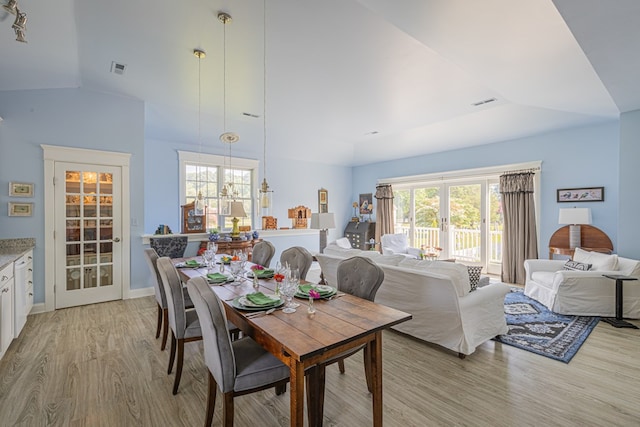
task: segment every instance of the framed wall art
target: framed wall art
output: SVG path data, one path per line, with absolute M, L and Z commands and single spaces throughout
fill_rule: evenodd
M 328 213 L 328 192 L 326 189 L 322 188 L 318 191 L 318 212 L 321 213 Z
M 34 183 L 9 182 L 9 195 L 13 197 L 34 197 Z
M 604 187 L 590 187 L 586 188 L 559 189 L 557 191 L 557 202 L 600 202 L 604 201 Z
M 359 197 L 359 213 L 362 215 L 371 214 L 373 210 L 372 197 L 372 193 L 368 193 L 366 194 L 360 194 Z
M 22 217 L 32 216 L 33 212 L 33 203 L 9 202 L 8 203 L 8 216 L 24 216 Z

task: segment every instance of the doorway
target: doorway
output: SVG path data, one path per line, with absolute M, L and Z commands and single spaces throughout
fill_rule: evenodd
M 45 180 L 52 184 L 45 186 L 45 210 L 53 214 L 45 216 L 45 229 L 53 231 L 45 233 L 45 310 L 50 310 L 120 299 L 128 296 L 129 272 L 129 230 L 127 226 L 129 221 L 129 154 L 59 147 L 43 146 L 45 153 Z

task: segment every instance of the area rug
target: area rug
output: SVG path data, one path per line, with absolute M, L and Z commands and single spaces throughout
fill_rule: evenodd
M 507 334 L 498 336 L 493 340 L 544 356 L 567 363 L 572 359 L 599 321 L 599 317 L 561 315 L 548 310 L 544 305 L 524 295 L 522 288 L 512 288 L 511 292 L 506 295 L 504 306 L 506 319 L 509 329 Z

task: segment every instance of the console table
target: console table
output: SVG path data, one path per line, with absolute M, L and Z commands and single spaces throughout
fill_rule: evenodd
M 610 254 L 613 252 L 613 246 L 611 241 L 608 236 L 604 232 L 597 228 L 589 225 L 581 225 L 581 241 L 580 248 L 588 251 L 592 251 Z M 553 259 L 553 255 L 565 255 L 573 257 L 574 249 L 569 248 L 569 225 L 559 228 L 551 237 L 549 244 L 549 259 Z
M 215 242 L 218 246 L 217 254 L 227 254 L 232 255 L 233 251 L 238 250 L 243 251 L 247 249 L 253 250 L 254 245 L 263 240 L 259 238 L 260 239 L 242 240 L 233 240 L 229 242 L 221 241 Z M 202 241 L 200 245 L 200 249 L 206 249 L 208 241 Z M 248 260 L 251 260 L 250 256 Z

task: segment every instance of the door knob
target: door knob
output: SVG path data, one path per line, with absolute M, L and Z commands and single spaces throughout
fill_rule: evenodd
M 117 237 L 113 239 L 113 242 L 120 242 L 120 238 Z

